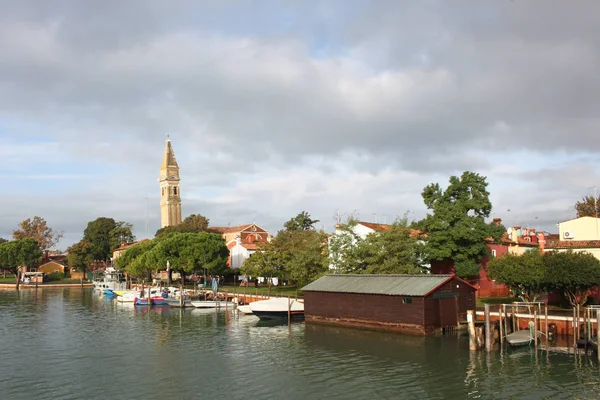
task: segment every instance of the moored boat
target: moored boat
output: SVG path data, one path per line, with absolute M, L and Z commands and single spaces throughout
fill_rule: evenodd
M 243 314 L 248 315 L 252 315 L 253 313 L 250 307 L 250 305 L 237 305 L 236 309 Z
M 191 301 L 191 303 L 194 307 L 199 308 L 223 308 L 228 307 L 232 308 L 236 305 L 233 303 L 228 303 L 224 301 L 218 300 L 220 301 L 203 300 L 205 301 Z
M 521 330 L 516 331 L 505 336 L 506 341 L 512 346 L 522 346 L 527 345 L 534 341 L 534 323 L 530 321 L 529 324 L 529 329 Z M 541 335 L 541 331 L 537 331 L 537 339 L 539 339 Z
M 164 297 L 160 296 L 151 296 L 150 299 L 151 305 L 168 305 Z M 137 298 L 137 296 L 134 300 L 134 304 L 137 305 L 148 305 L 148 298 Z
M 289 313 L 290 317 L 294 319 L 304 319 L 304 303 L 296 300 L 285 298 L 272 298 L 270 299 L 253 302 L 249 304 L 252 313 L 262 319 L 287 318 Z

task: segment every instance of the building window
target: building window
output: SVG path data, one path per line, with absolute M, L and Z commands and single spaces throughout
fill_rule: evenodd
M 412 302 L 412 298 L 410 297 L 404 297 L 402 301 L 404 305 L 405 304 L 411 304 Z
M 160 189 L 162 189 L 161 193 L 162 195 L 163 197 L 165 193 L 164 192 L 164 187 Z
M 177 195 L 177 187 L 173 187 L 173 194 L 176 195 Z
M 496 257 L 496 250 L 491 250 L 491 255 L 492 257 Z

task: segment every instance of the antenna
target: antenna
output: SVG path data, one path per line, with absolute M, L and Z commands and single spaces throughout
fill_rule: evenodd
M 148 196 L 146 192 L 145 203 L 145 235 L 147 239 L 149 238 L 148 225 Z

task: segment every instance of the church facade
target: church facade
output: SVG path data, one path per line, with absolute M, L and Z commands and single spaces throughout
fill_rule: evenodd
M 160 177 L 159 177 L 161 197 L 160 205 L 161 213 L 161 228 L 169 226 L 175 226 L 181 223 L 182 219 L 181 208 L 181 201 L 179 168 L 175 157 L 171 141 L 167 138 L 162 164 L 160 170 Z

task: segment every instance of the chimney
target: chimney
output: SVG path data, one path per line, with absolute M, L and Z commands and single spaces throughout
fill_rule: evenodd
M 538 238 L 539 248 L 540 252 L 544 253 L 545 246 L 546 240 L 545 242 L 545 237 L 543 232 L 539 232 L 537 236 Z

